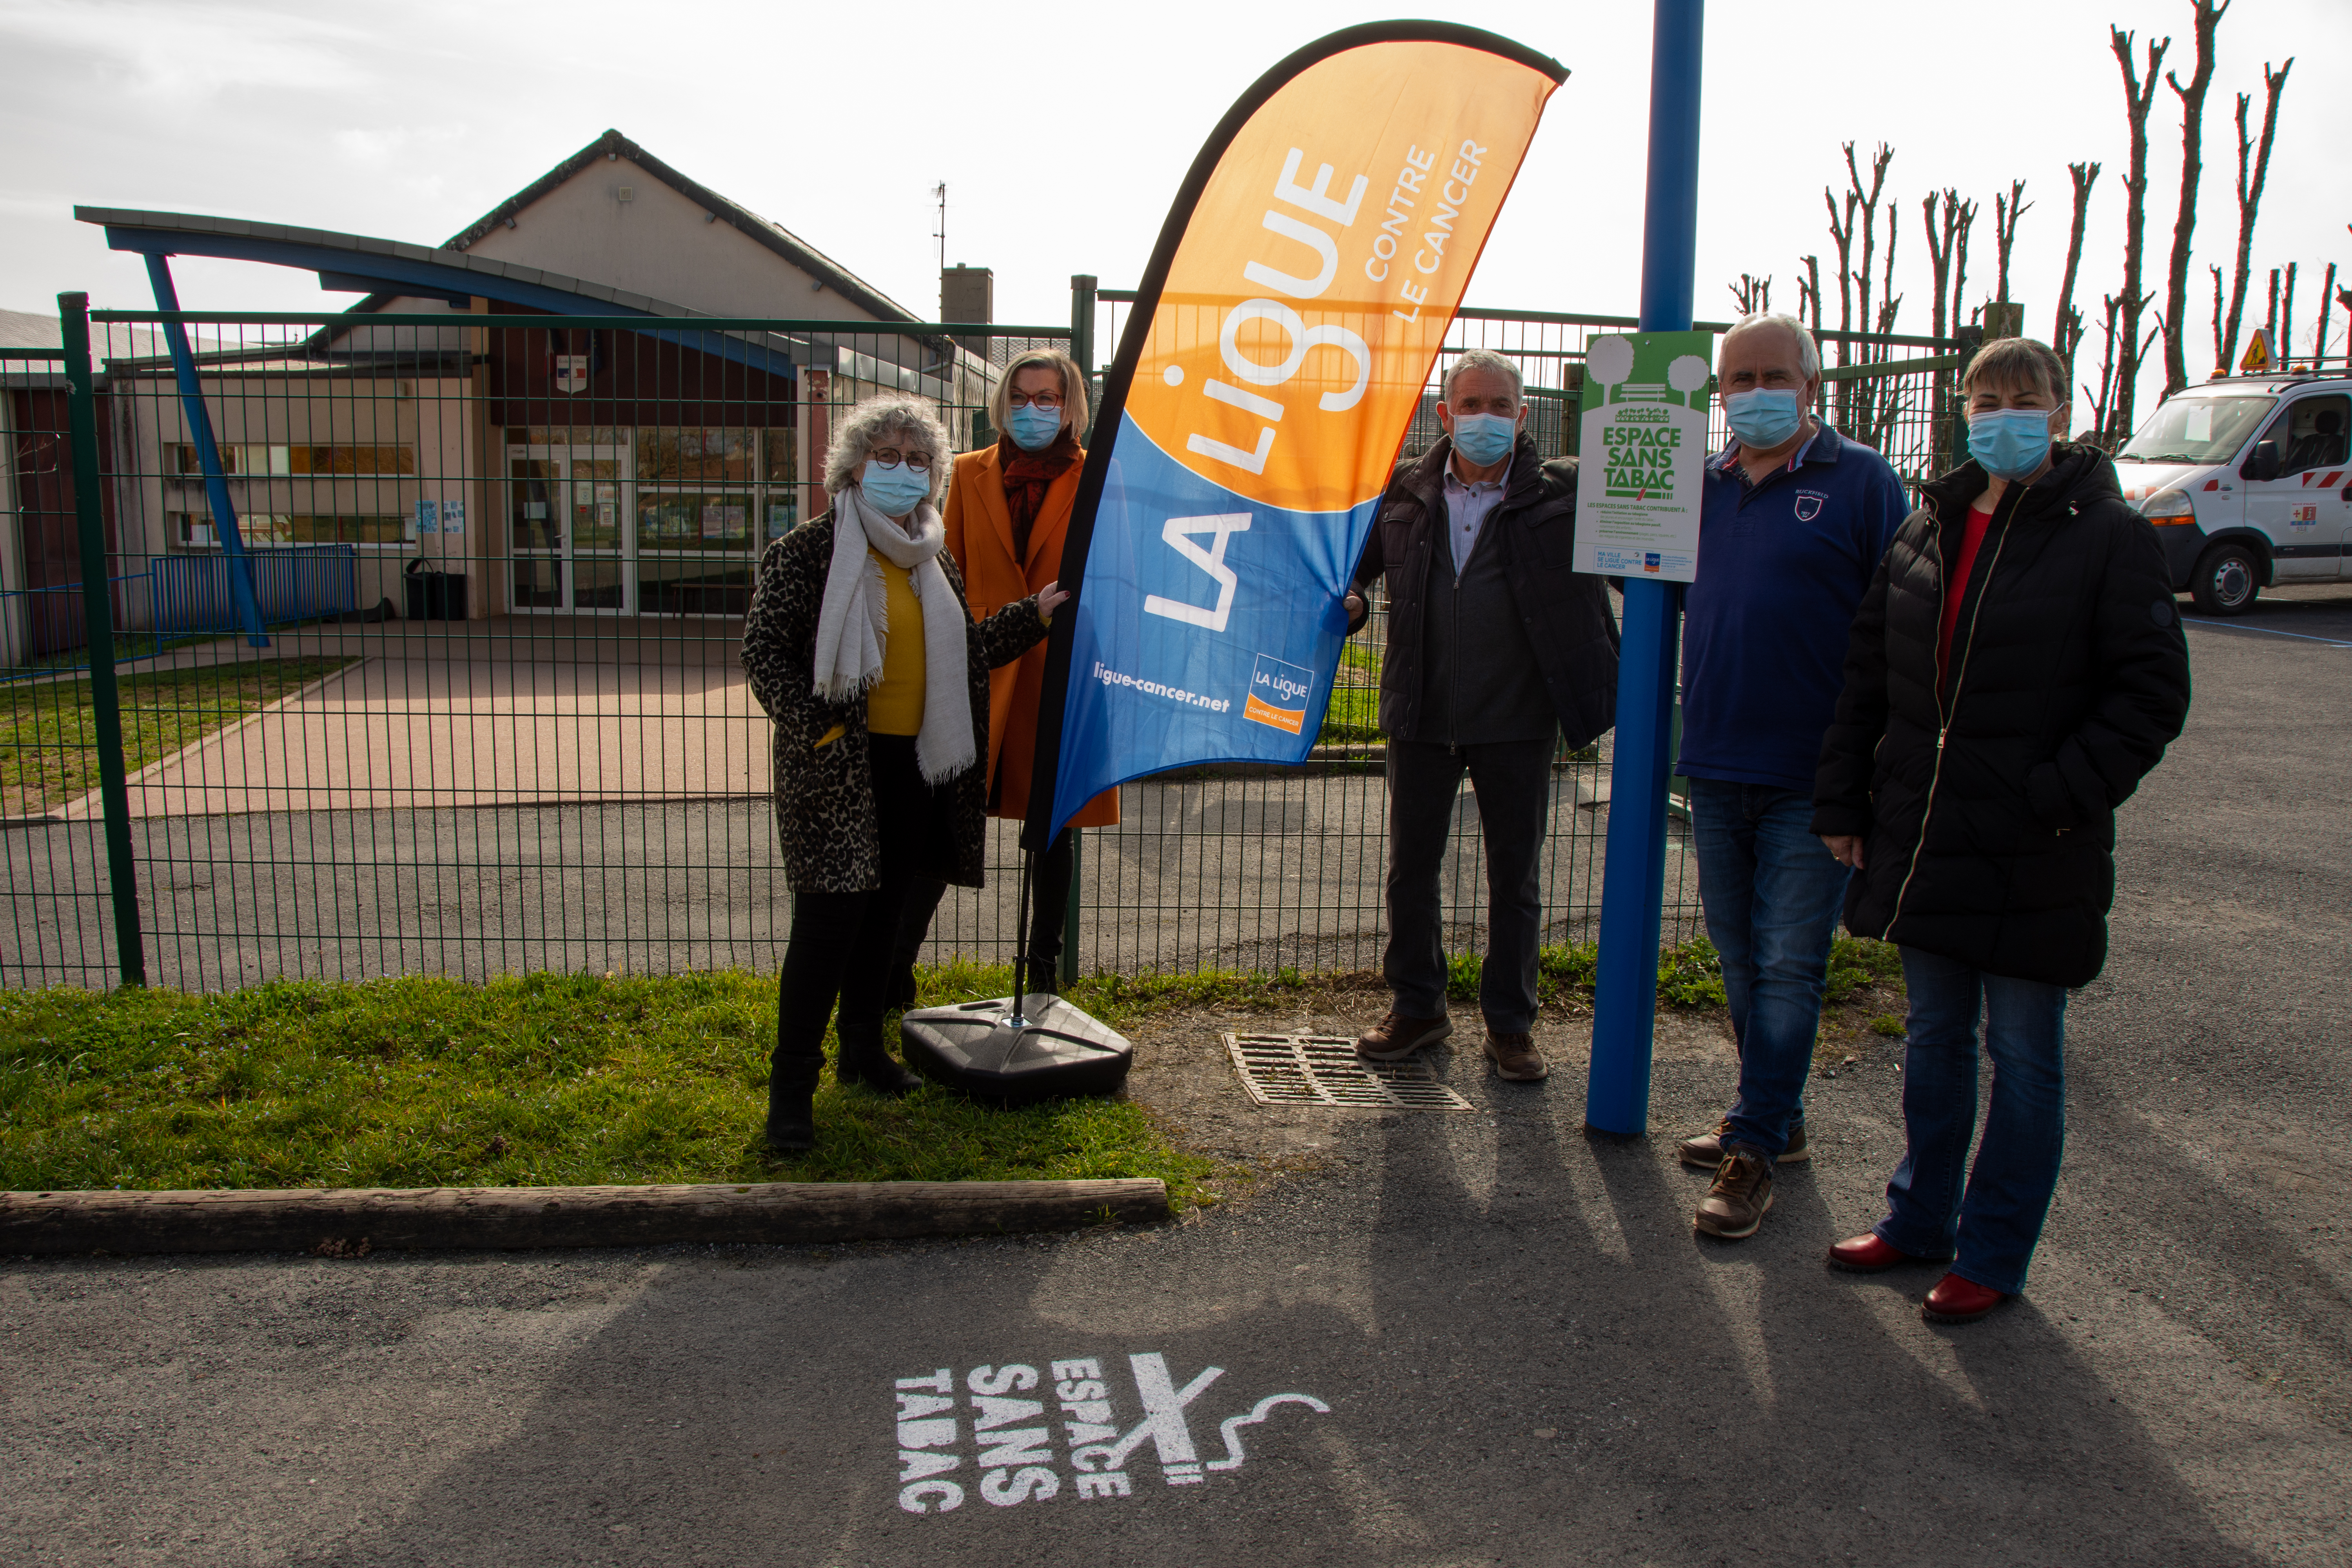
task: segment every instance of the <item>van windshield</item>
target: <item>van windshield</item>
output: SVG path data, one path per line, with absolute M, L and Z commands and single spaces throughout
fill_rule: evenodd
M 2119 459 L 2155 462 L 2221 463 L 2232 458 L 2261 420 L 2278 402 L 2272 396 L 2179 397 L 2165 402 L 2116 456 Z

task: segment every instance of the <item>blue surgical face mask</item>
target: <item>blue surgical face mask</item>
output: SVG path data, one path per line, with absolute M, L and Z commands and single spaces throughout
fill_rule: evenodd
M 1760 388 L 1727 395 L 1723 399 L 1728 427 L 1743 447 L 1752 450 L 1769 450 L 1792 437 L 1800 429 L 1804 415 L 1804 399 L 1801 390 L 1783 388 Z
M 886 516 L 896 519 L 906 516 L 930 495 L 930 474 L 918 471 L 903 463 L 887 465 L 870 459 L 864 463 L 859 482 L 864 500 Z
M 1007 420 L 1008 431 L 1016 445 L 1025 451 L 1039 451 L 1053 444 L 1062 430 L 1062 409 L 1045 408 L 1033 404 L 1009 408 Z
M 1484 468 L 1500 460 L 1514 448 L 1517 424 L 1514 418 L 1492 415 L 1460 414 L 1454 416 L 1452 426 L 1453 447 L 1473 464 Z
M 1971 414 L 1969 427 L 1969 454 L 1988 474 L 2007 480 L 2022 479 L 2039 469 L 2048 458 L 2053 438 L 2050 424 L 2052 409 L 1999 409 Z

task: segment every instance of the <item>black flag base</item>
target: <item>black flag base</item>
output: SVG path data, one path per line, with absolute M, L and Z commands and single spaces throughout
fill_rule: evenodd
M 1012 1105 L 1048 1099 L 1115 1093 L 1125 1081 L 1132 1063 L 1133 1047 L 1123 1037 L 1052 992 L 1030 992 L 1029 905 L 1035 858 L 1024 846 L 1016 903 L 1014 995 L 911 1012 L 901 1016 L 902 1052 L 908 1065 L 925 1077 L 971 1096 Z
M 902 1047 L 907 1062 L 926 1078 L 977 1098 L 1014 1105 L 1052 1098 L 1113 1094 L 1124 1084 L 1132 1063 L 1133 1047 L 1125 1037 L 1055 994 L 1035 992 L 1019 998 L 1008 996 L 909 1012 L 900 1018 Z

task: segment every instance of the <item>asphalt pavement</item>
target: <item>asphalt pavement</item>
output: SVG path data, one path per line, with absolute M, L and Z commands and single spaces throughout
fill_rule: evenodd
M 1286 1111 L 1290 1172 L 1186 1224 L 1054 1237 L 937 1244 L 531 1255 L 17 1261 L 0 1268 L 0 1560 L 30 1563 L 1827 1563 L 2339 1564 L 2352 1558 L 2352 1268 L 2344 1220 L 2352 898 L 2343 800 L 2352 739 L 2352 588 L 2289 592 L 2230 626 L 2190 626 L 2198 695 L 2186 737 L 2123 814 L 2113 957 L 2071 1007 L 2069 1162 L 2027 1295 L 1974 1326 L 1930 1327 L 1916 1312 L 1932 1270 L 1854 1279 L 1822 1268 L 1826 1244 L 1871 1224 L 1901 1142 L 1895 1047 L 1864 1052 L 1811 1089 L 1812 1164 L 1785 1172 L 1764 1231 L 1741 1245 L 1696 1239 L 1687 1220 L 1705 1180 L 1674 1164 L 1672 1140 L 1717 1114 L 1733 1072 L 1720 1032 L 1680 1026 L 1661 1045 L 1649 1141 L 1594 1142 L 1581 1132 L 1582 1035 L 1549 1026 L 1555 1077 L 1531 1089 L 1486 1079 L 1470 1051 L 1449 1061 L 1467 1112 Z M 1195 1021 L 1155 1049 L 1214 1053 L 1213 1027 Z

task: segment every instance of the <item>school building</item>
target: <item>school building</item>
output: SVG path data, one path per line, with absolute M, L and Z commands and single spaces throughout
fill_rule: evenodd
M 111 248 L 157 258 L 200 256 L 300 269 L 360 300 L 317 331 L 245 322 L 191 325 L 190 366 L 176 367 L 157 329 L 99 329 L 101 470 L 121 626 L 189 631 L 229 614 L 222 510 L 234 516 L 266 614 L 276 620 L 412 602 L 403 579 L 414 568 L 441 574 L 431 613 L 679 616 L 741 615 L 759 548 L 823 504 L 820 479 L 830 411 L 883 389 L 919 393 L 940 405 L 961 447 L 989 433 L 972 425 L 991 385 L 990 342 L 894 330 L 923 320 L 802 238 L 682 174 L 610 130 L 438 246 L 182 213 L 78 207 Z M 0 504 L 1 586 L 39 591 L 80 582 L 57 367 L 8 363 L 0 345 L 9 469 Z M 47 627 L 11 628 L 12 655 L 79 644 L 79 608 L 53 594 Z M 961 267 L 942 278 L 950 305 L 969 320 L 988 320 L 988 273 Z M 841 323 L 838 329 L 761 330 L 729 318 Z M 470 326 L 488 315 L 546 317 L 544 327 Z M 580 328 L 578 317 L 643 317 L 644 326 Z M 427 324 L 371 324 L 390 314 L 432 316 Z

